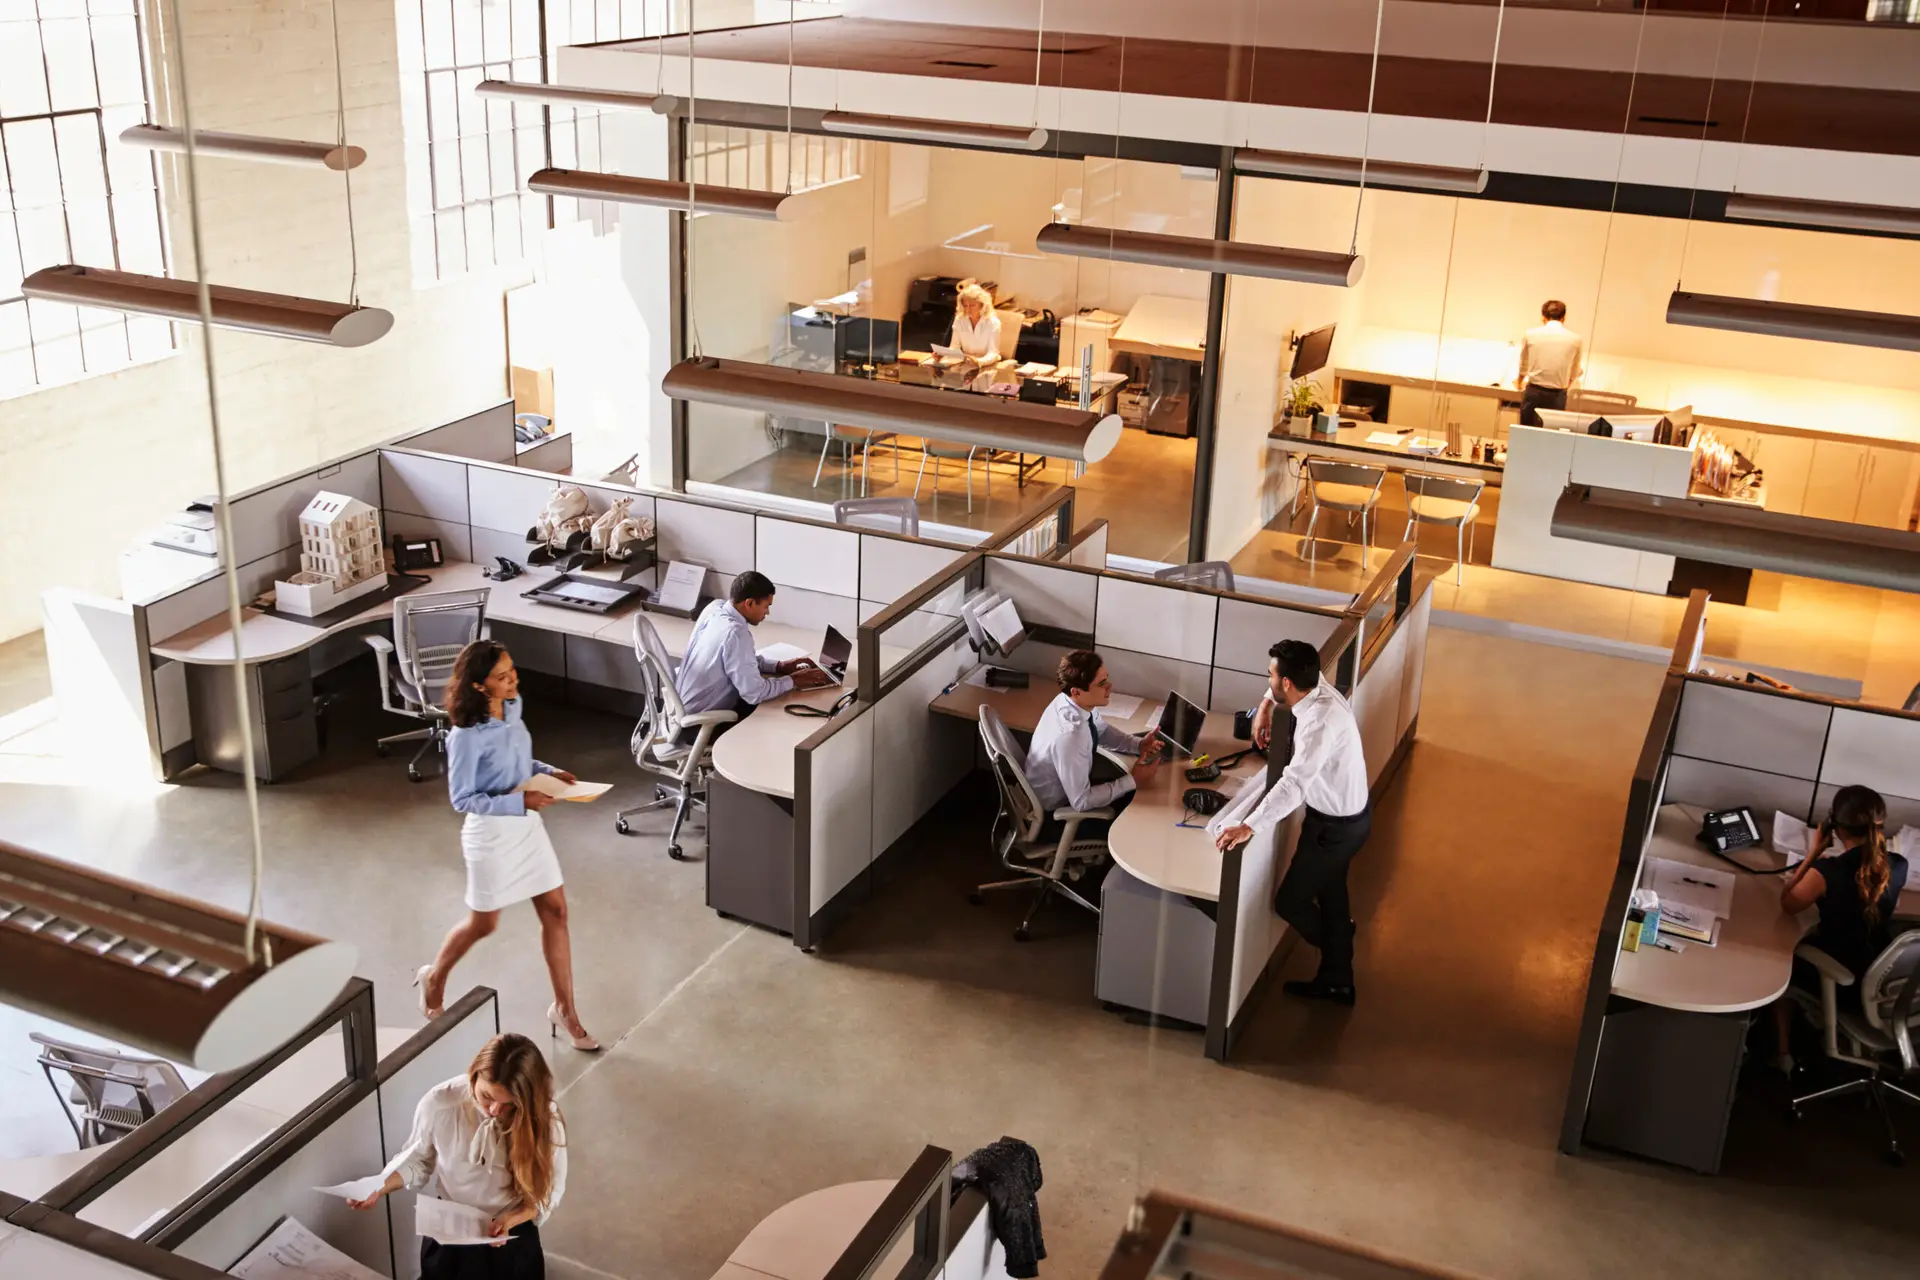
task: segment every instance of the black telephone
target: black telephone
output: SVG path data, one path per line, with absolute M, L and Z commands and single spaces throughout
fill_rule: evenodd
M 1743 807 L 1734 809 L 1705 813 L 1699 840 L 1714 852 L 1720 854 L 1760 844 L 1761 836 L 1752 808 Z
M 507 581 L 522 575 L 523 570 L 518 563 L 505 556 L 495 556 L 496 568 L 483 569 L 482 574 L 485 579 L 496 581 Z
M 407 538 L 396 534 L 392 540 L 394 567 L 398 572 L 427 568 L 439 568 L 445 563 L 441 544 L 439 538 Z

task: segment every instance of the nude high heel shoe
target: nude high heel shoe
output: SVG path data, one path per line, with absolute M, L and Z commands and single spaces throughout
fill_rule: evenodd
M 437 1006 L 429 1007 L 427 993 L 429 976 L 433 973 L 433 965 L 429 965 L 418 967 L 412 984 L 418 992 L 417 1006 L 423 1017 L 430 1020 L 441 1015 L 443 1009 Z
M 585 1052 L 599 1052 L 603 1045 L 590 1035 L 575 1036 L 566 1025 L 556 1002 L 551 1004 L 545 1014 L 550 1024 L 551 1035 L 556 1039 L 564 1034 L 572 1048 Z

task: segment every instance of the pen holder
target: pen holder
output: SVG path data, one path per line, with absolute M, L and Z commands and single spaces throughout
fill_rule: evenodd
M 1251 741 L 1252 735 L 1253 713 L 1248 711 L 1239 711 L 1234 714 L 1232 732 L 1235 739 L 1241 741 Z

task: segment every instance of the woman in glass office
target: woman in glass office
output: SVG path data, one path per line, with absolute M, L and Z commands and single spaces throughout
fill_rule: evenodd
M 950 345 L 969 359 L 982 366 L 995 364 L 1001 359 L 1001 321 L 994 311 L 991 295 L 979 285 L 969 282 L 959 290 Z
M 555 802 L 555 795 L 526 785 L 539 774 L 569 785 L 576 781 L 574 775 L 533 758 L 530 733 L 523 724 L 517 669 L 504 645 L 485 639 L 468 644 L 456 660 L 443 702 L 453 725 L 446 744 L 449 791 L 453 809 L 465 815 L 460 838 L 467 871 L 466 905 L 469 914 L 448 932 L 434 961 L 416 972 L 422 1014 L 430 1019 L 441 1013 L 447 979 L 460 958 L 478 941 L 494 932 L 502 909 L 530 899 L 538 916 L 554 998 L 546 1014 L 556 1036 L 564 1032 L 574 1049 L 597 1052 L 601 1046 L 582 1026 L 575 1005 L 567 906 L 560 866 L 539 811 Z

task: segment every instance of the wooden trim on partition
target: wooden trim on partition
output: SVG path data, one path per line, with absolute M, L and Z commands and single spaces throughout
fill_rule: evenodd
M 499 1031 L 498 991 L 487 986 L 475 986 L 445 1008 L 441 1016 L 430 1021 L 384 1059 L 379 1060 L 373 1077 L 378 1084 L 386 1083 L 485 1004 L 493 1003 L 495 1032 Z
M 167 769 L 158 708 L 158 700 L 146 607 L 143 603 L 132 603 L 129 608 L 134 631 L 135 649 L 151 773 L 156 781 L 166 782 L 170 776 Z
M 924 1148 L 856 1234 L 854 1238 L 827 1271 L 823 1280 L 873 1280 L 891 1245 L 910 1225 L 914 1227 L 914 1253 L 905 1270 L 899 1273 L 900 1280 L 924 1280 L 933 1275 L 946 1255 L 949 1181 L 953 1158 L 951 1151 L 929 1145 Z
M 1670 657 L 1669 671 L 1682 674 L 1691 672 L 1695 653 L 1704 650 L 1704 631 L 1707 609 L 1710 599 L 1709 593 L 1703 589 L 1695 589 L 1690 592 Z

